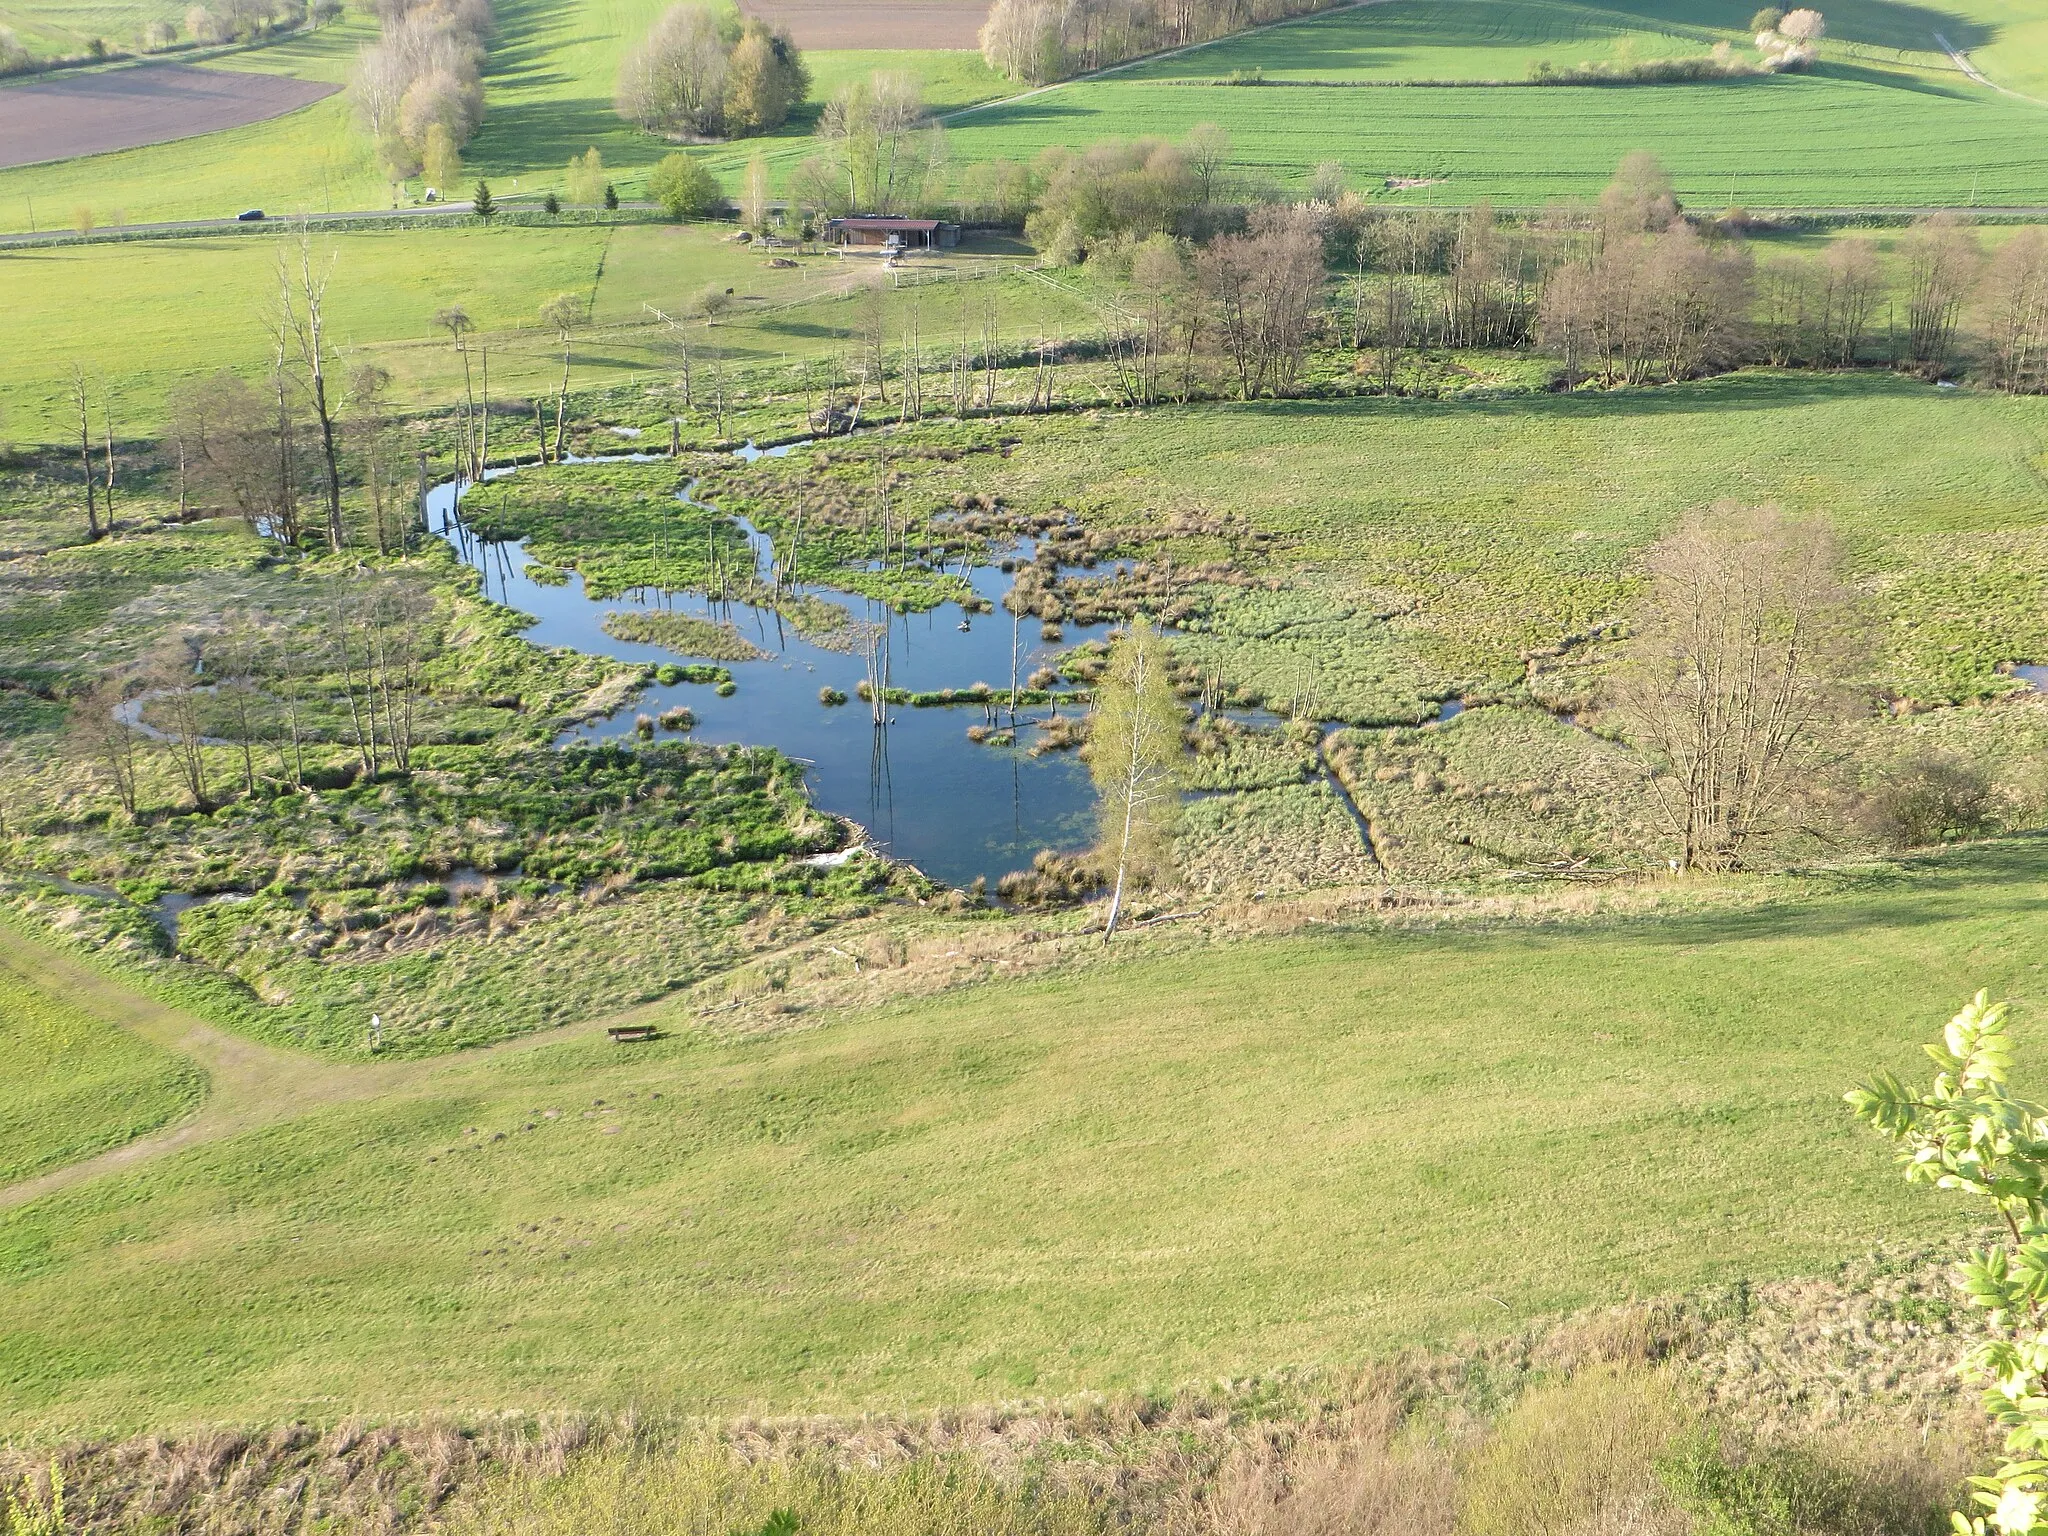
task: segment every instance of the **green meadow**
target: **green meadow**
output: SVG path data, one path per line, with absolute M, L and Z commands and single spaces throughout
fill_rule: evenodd
M 632 379 L 677 364 L 669 337 L 644 306 L 690 317 L 705 288 L 733 289 L 733 309 L 708 330 L 697 322 L 693 346 L 756 362 L 812 355 L 843 343 L 854 322 L 852 297 L 881 276 L 873 265 L 809 256 L 794 270 L 770 268 L 760 254 L 726 241 L 715 227 L 635 223 L 313 232 L 314 263 L 328 273 L 331 335 L 350 358 L 375 361 L 392 373 L 402 403 L 431 409 L 461 389 L 461 361 L 432 320 L 443 307 L 461 305 L 485 334 L 498 399 L 554 389 L 561 373 L 560 341 L 537 324 L 540 306 L 564 291 L 584 300 L 587 325 L 575 334 L 571 359 L 578 389 Z M 155 432 L 165 424 L 165 401 L 178 383 L 228 367 L 251 377 L 262 371 L 270 345 L 263 317 L 274 296 L 280 238 L 240 232 L 203 238 L 0 249 L 0 277 L 20 306 L 9 339 L 9 367 L 0 382 L 0 433 L 19 441 L 58 441 L 69 428 L 72 364 L 112 393 L 121 433 Z M 1033 322 L 1046 312 L 1065 330 L 1091 326 L 1094 311 L 1081 301 L 1051 291 L 1030 295 Z M 981 264 L 971 251 L 950 262 L 962 271 Z
M 1198 123 L 1215 122 L 1230 132 L 1236 160 L 1285 182 L 1299 183 L 1322 160 L 1337 160 L 1366 189 L 1387 177 L 1440 178 L 1444 184 L 1405 194 L 1405 201 L 1540 205 L 1554 198 L 1596 196 L 1623 155 L 1642 148 L 1660 156 L 1682 201 L 1713 206 L 1946 206 L 2048 203 L 2048 157 L 2041 151 L 2048 109 L 1985 92 L 1826 69 L 1814 75 L 1639 86 L 1468 87 L 1271 84 L 1257 87 L 1107 78 L 976 111 L 953 124 L 953 149 L 961 159 L 1025 159 L 1053 144 L 1084 144 L 1100 138 L 1180 137 Z
M 80 1160 L 162 1126 L 195 1108 L 206 1092 L 205 1073 L 178 1056 L 141 1041 L 87 1009 L 50 996 L 26 976 L 0 960 L 0 1056 L 7 1061 L 7 1091 L 0 1103 L 0 1186 Z
M 50 1196 L 0 1218 L 0 1380 L 6 1430 L 44 1434 L 187 1422 L 669 1403 L 681 1411 L 862 1410 L 1173 1383 L 1299 1364 L 1341 1365 L 1406 1343 L 1500 1330 L 1549 1310 L 1816 1269 L 1885 1234 L 1930 1239 L 1967 1218 L 1952 1203 L 1902 1185 L 1839 1103 L 1845 1085 L 1880 1064 L 1910 1070 L 1915 1041 L 1979 985 L 2028 997 L 2039 990 L 2043 846 L 2023 839 L 1793 895 L 1761 908 L 1499 931 L 1358 932 L 1133 954 L 1124 961 L 825 1018 L 779 1038 L 720 1040 L 682 1011 L 659 1015 L 668 1038 L 631 1053 L 592 1039 L 454 1062 L 374 1102 L 323 1112 Z

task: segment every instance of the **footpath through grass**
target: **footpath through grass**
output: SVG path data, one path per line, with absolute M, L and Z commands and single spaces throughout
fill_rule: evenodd
M 5 1062 L 5 1093 L 0 1095 L 0 1186 L 104 1151 L 164 1125 L 195 1108 L 206 1093 L 206 1075 L 196 1066 L 52 997 L 0 959 L 0 1062 Z
M 1823 1267 L 1878 1238 L 1928 1239 L 1968 1219 L 1954 1204 L 1904 1186 L 1838 1102 L 1843 1087 L 1875 1066 L 1909 1067 L 1917 1040 L 1979 985 L 2021 999 L 2022 1082 L 2038 1077 L 2048 844 L 2023 838 L 1751 910 L 1537 929 L 1345 934 L 1164 950 L 1066 975 L 983 986 L 749 1043 L 711 1040 L 689 1015 L 669 1018 L 670 1039 L 636 1050 L 579 1042 L 455 1064 L 417 1095 L 325 1113 L 43 1199 L 0 1221 L 0 1430 L 54 1435 L 188 1421 L 665 1403 L 693 1410 L 872 1408 L 1140 1386 L 1359 1358 L 1411 1342 L 1501 1329 L 1532 1313 Z

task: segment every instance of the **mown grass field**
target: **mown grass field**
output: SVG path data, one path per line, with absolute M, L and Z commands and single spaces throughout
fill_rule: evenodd
M 1336 159 L 1365 187 L 1389 177 L 1443 178 L 1444 185 L 1405 194 L 1405 201 L 1464 204 L 1485 195 L 1502 204 L 1538 206 L 1556 197 L 1595 197 L 1625 153 L 1643 148 L 1661 157 L 1683 201 L 1712 206 L 1900 206 L 2038 204 L 2048 201 L 2048 158 L 2040 150 L 2048 110 L 1978 89 L 1974 94 L 1827 71 L 1814 75 L 1633 87 L 1234 86 L 1106 79 L 976 111 L 953 125 L 953 150 L 962 159 L 1027 158 L 1051 144 L 1084 144 L 1101 138 L 1178 137 L 1200 122 L 1225 126 L 1239 163 L 1298 185 L 1320 161 Z
M 1128 81 L 1226 79 L 1235 73 L 1256 71 L 1269 80 L 1489 80 L 1522 81 L 1530 64 L 1545 57 L 1559 64 L 1695 54 L 1722 40 L 1741 41 L 1739 33 L 1680 20 L 1563 0 L 1506 0 L 1477 6 L 1457 0 L 1384 0 L 1379 4 L 1325 14 L 1134 65 L 1116 76 Z
M 373 359 L 394 374 L 399 398 L 409 405 L 444 404 L 461 390 L 461 364 L 432 318 L 443 307 L 460 304 L 489 336 L 493 392 L 499 399 L 556 387 L 562 358 L 557 337 L 536 324 L 540 306 L 563 291 L 585 299 L 590 325 L 574 341 L 574 382 L 581 388 L 676 367 L 676 357 L 645 304 L 685 318 L 706 286 L 734 289 L 734 311 L 692 343 L 758 361 L 813 353 L 840 344 L 854 321 L 847 297 L 882 276 L 873 264 L 808 257 L 796 270 L 770 269 L 761 255 L 725 241 L 715 226 L 565 225 L 557 227 L 458 227 L 376 232 L 315 231 L 314 258 L 329 271 L 331 333 L 350 357 Z M 119 433 L 160 431 L 166 398 L 177 382 L 227 367 L 255 378 L 269 354 L 264 314 L 274 299 L 279 241 L 266 235 L 237 233 L 217 237 L 0 250 L 0 274 L 15 304 L 8 367 L 0 383 L 0 438 L 56 442 L 76 426 L 67 395 L 74 361 L 113 392 Z M 1093 318 L 1084 305 L 1054 295 L 1054 323 L 1072 327 Z
M 391 193 L 344 98 L 336 97 L 270 122 L 163 145 L 0 173 L 0 229 L 29 229 L 66 226 L 76 205 L 91 206 L 102 224 L 227 216 L 253 205 L 275 214 L 388 207 Z M 594 0 L 567 7 L 508 0 L 494 7 L 497 23 L 486 71 L 486 122 L 464 152 L 468 175 L 488 177 L 501 199 L 563 189 L 567 158 L 597 147 L 625 197 L 641 195 L 647 170 L 675 147 L 641 132 L 616 116 L 612 99 L 620 60 L 665 8 L 655 0 Z M 927 101 L 940 110 L 987 99 L 1006 88 L 971 52 L 902 50 L 816 52 L 807 56 L 815 78 L 813 93 L 781 135 L 721 152 L 718 162 L 732 186 L 756 148 L 775 153 L 807 139 L 824 102 L 843 81 L 884 67 L 918 76 Z M 287 73 L 318 80 L 343 80 L 361 44 L 375 37 L 374 24 L 352 13 L 350 21 L 209 61 L 215 67 Z
M 1880 1064 L 1911 1071 L 1916 1043 L 1978 985 L 2021 997 L 2024 1039 L 2041 989 L 2042 843 L 2018 839 L 1744 911 L 1494 932 L 1353 933 L 1170 951 L 823 1020 L 804 1032 L 735 1044 L 671 1015 L 666 1041 L 629 1052 L 593 1041 L 455 1062 L 403 1094 L 228 1141 L 45 1198 L 0 1219 L 0 1426 L 44 1435 L 186 1421 L 667 1403 L 682 1410 L 869 1409 L 1143 1386 L 1363 1357 L 1405 1343 L 1505 1328 L 1533 1313 L 1822 1267 L 1879 1238 L 1929 1238 L 1969 1218 L 1949 1201 L 1904 1187 L 1838 1102 L 1846 1084 Z
M 1478 5 L 1452 0 L 1383 0 L 1377 4 L 1305 18 L 1297 23 L 1227 39 L 1119 71 L 1118 78 L 1132 80 L 1214 80 L 1256 70 L 1268 79 L 1395 81 L 1439 80 L 1521 82 L 1532 64 L 1545 59 L 1563 69 L 1584 61 L 1615 64 L 1696 55 L 1723 41 L 1744 52 L 1751 47 L 1747 15 L 1727 6 L 1663 0 L 1601 5 L 1572 0 L 1504 0 Z M 1849 0 L 1826 9 L 1831 61 L 1909 71 L 1959 86 L 1966 78 L 1933 39 L 1938 29 L 1959 49 L 1982 49 L 1982 67 L 1998 72 L 2007 58 L 2000 45 L 2011 24 L 1993 21 L 1977 6 L 1969 13 Z
M 205 1075 L 197 1067 L 39 989 L 27 978 L 0 960 L 0 1058 L 7 1062 L 7 1092 L 0 1100 L 0 1186 L 84 1158 L 158 1128 L 195 1108 L 206 1091 Z

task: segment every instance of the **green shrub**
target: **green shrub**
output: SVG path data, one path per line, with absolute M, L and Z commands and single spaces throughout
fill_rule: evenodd
M 1657 1466 L 1662 1483 L 1693 1518 L 1695 1536 L 1937 1536 L 1949 1527 L 1948 1511 L 1960 1501 L 1963 1466 L 1958 1453 L 1943 1441 L 1903 1441 L 1873 1429 L 1846 1441 L 1771 1441 L 1729 1430 L 1703 1427 L 1686 1436 Z
M 716 211 L 723 199 L 723 193 L 715 177 L 702 163 L 681 151 L 665 156 L 649 176 L 648 191 L 672 219 L 703 218 Z

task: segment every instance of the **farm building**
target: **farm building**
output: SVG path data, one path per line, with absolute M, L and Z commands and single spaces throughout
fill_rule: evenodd
M 853 216 L 828 220 L 824 234 L 829 244 L 890 249 L 924 249 L 956 246 L 959 238 L 960 226 L 936 220 L 891 216 Z

